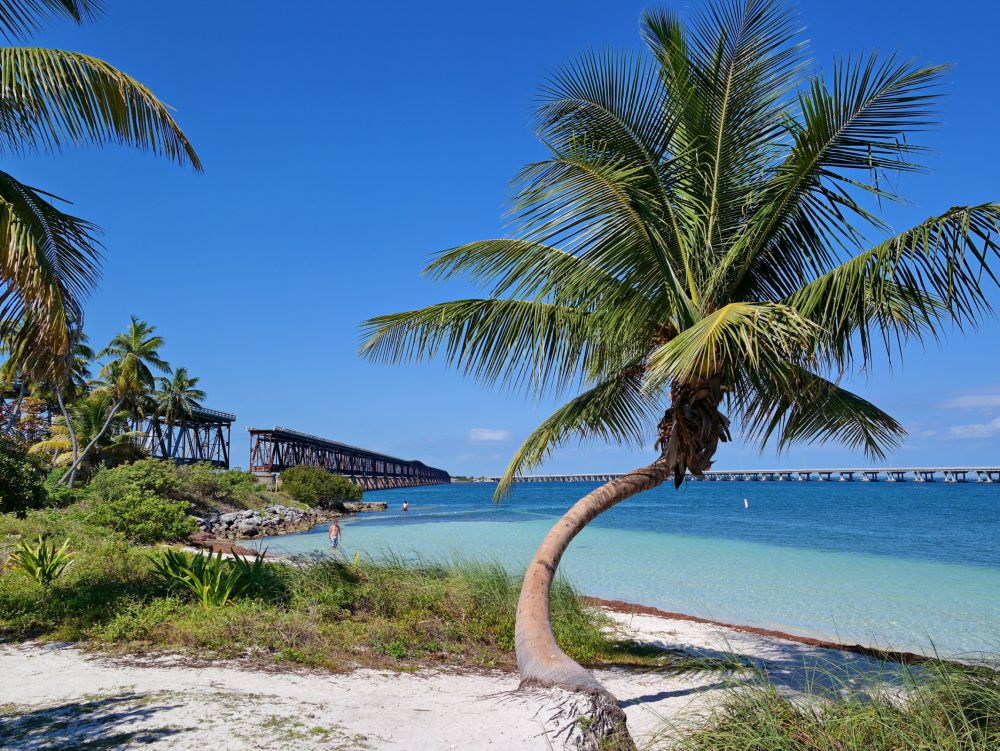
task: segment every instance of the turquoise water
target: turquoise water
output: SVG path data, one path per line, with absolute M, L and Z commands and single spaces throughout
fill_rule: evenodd
M 560 569 L 582 592 L 728 622 L 754 625 L 847 642 L 950 655 L 1000 651 L 1000 485 L 932 484 L 754 482 L 750 483 L 690 483 L 680 491 L 662 487 L 633 498 L 598 518 L 573 542 Z M 552 523 L 573 501 L 595 486 L 581 483 L 519 484 L 511 498 L 496 506 L 491 501 L 492 485 L 450 485 L 366 493 L 365 500 L 387 500 L 391 510 L 346 518 L 341 552 L 349 558 L 392 552 L 409 558 L 438 559 L 452 556 L 498 560 L 514 571 L 522 569 Z M 324 527 L 313 531 L 260 541 L 273 550 L 296 554 L 328 550 Z M 406 515 L 398 509 L 404 497 L 412 508 Z

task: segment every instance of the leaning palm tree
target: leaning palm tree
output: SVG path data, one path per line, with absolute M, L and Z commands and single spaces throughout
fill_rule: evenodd
M 70 467 L 76 464 L 72 450 L 76 441 L 94 442 L 85 459 L 78 464 L 77 472 L 85 474 L 102 465 L 112 465 L 141 458 L 144 454 L 135 441 L 138 436 L 129 430 L 128 415 L 125 411 L 112 412 L 113 400 L 109 393 L 95 393 L 77 400 L 51 425 L 49 437 L 32 445 L 28 452 L 38 455 L 47 456 L 53 467 Z
M 113 419 L 124 410 L 136 425 L 149 407 L 151 394 L 155 386 L 155 372 L 170 373 L 170 366 L 158 355 L 163 343 L 162 337 L 155 333 L 155 327 L 133 315 L 128 328 L 114 337 L 108 345 L 97 354 L 101 358 L 110 358 L 100 372 L 105 381 L 98 389 L 99 393 L 108 394 L 112 405 L 107 414 L 107 421 L 103 430 L 99 430 L 85 446 L 64 476 L 62 480 L 71 486 L 77 466 L 84 462 L 88 454 L 104 435 Z
M 206 398 L 206 393 L 197 387 L 199 377 L 189 377 L 186 367 L 178 367 L 170 377 L 161 377 L 157 379 L 158 387 L 152 398 L 155 413 L 163 418 L 170 428 L 186 418 L 190 418 L 195 410 L 201 408 L 201 402 Z M 168 430 L 167 454 L 172 450 L 173 430 Z
M 516 651 L 523 684 L 562 687 L 592 695 L 595 708 L 585 742 L 624 731 L 624 715 L 596 679 L 559 649 L 549 624 L 549 591 L 559 560 L 574 536 L 594 517 L 629 497 L 669 480 L 676 486 L 710 468 L 719 443 L 731 439 L 731 420 L 743 440 L 785 448 L 797 443 L 836 441 L 877 457 L 897 445 L 905 433 L 899 421 L 837 383 L 844 373 L 870 368 L 879 350 L 898 357 L 910 343 L 939 338 L 951 325 L 970 325 L 991 308 L 980 281 L 997 279 L 987 264 L 996 260 L 1000 204 L 953 207 L 903 232 L 892 232 L 877 212 L 883 202 L 901 200 L 895 175 L 922 170 L 916 136 L 930 125 L 942 66 L 924 67 L 877 54 L 835 62 L 826 78 L 812 71 L 795 16 L 773 0 L 717 0 L 688 25 L 669 11 L 651 10 L 641 18 L 646 54 L 588 54 L 553 76 L 536 113 L 539 136 L 551 154 L 522 170 L 515 183 L 512 238 L 474 242 L 439 254 L 426 270 L 436 280 L 466 275 L 488 287 L 488 295 L 370 319 L 361 353 L 374 360 L 392 363 L 438 356 L 484 382 L 546 395 L 575 394 L 525 439 L 498 484 L 498 498 L 519 476 L 569 440 L 594 438 L 645 447 L 655 437 L 654 461 L 598 488 L 575 504 L 545 538 L 528 568 L 517 611 Z
M 199 159 L 167 108 L 143 84 L 101 60 L 81 53 L 34 47 L 0 47 L 0 150 L 10 155 L 54 154 L 69 146 L 116 143 L 146 150 L 201 170 Z M 97 280 L 101 255 L 96 225 L 60 210 L 51 193 L 26 185 L 0 170 L 0 334 L 14 339 L 28 361 L 20 364 L 33 374 L 51 368 L 58 370 L 72 348 L 72 333 L 82 319 L 81 302 Z M 0 0 L 0 35 L 11 41 L 21 41 L 37 31 L 45 21 L 62 17 L 82 23 L 100 10 L 100 0 Z

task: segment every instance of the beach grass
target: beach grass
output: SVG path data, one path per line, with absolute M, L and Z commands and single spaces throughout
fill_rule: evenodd
M 521 579 L 508 573 L 499 562 L 475 563 L 462 560 L 408 563 L 394 557 L 352 561 L 325 556 L 269 563 L 265 579 L 252 596 L 243 596 L 222 607 L 206 607 L 157 576 L 151 558 L 162 554 L 162 548 L 129 544 L 121 535 L 95 525 L 71 510 L 34 512 L 24 519 L 0 518 L 0 547 L 11 547 L 21 538 L 69 539 L 75 563 L 46 588 L 17 570 L 0 574 L 0 640 L 36 639 L 82 642 L 122 652 L 173 651 L 204 658 L 240 658 L 307 665 L 345 671 L 360 666 L 408 669 L 428 665 L 514 669 L 514 618 Z M 607 632 L 611 621 L 585 605 L 568 582 L 558 581 L 552 592 L 554 630 L 565 651 L 588 666 L 629 665 L 670 670 L 705 669 L 704 662 L 616 638 Z
M 664 746 L 679 751 L 994 751 L 1000 748 L 1000 673 L 992 666 L 970 666 L 931 660 L 900 672 L 901 681 L 887 681 L 884 676 L 860 685 L 846 680 L 842 674 L 824 676 L 825 690 L 809 695 L 787 695 L 768 682 L 733 687 L 725 700 L 706 715 L 692 717 L 685 723 L 671 723 L 659 734 Z M 654 740 L 650 747 L 662 747 Z

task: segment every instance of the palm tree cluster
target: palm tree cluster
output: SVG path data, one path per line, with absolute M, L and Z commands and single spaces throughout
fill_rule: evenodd
M 514 182 L 512 237 L 477 241 L 443 252 L 426 269 L 435 280 L 466 276 L 486 287 L 487 295 L 374 318 L 365 324 L 364 356 L 389 363 L 440 357 L 482 382 L 542 395 L 572 396 L 532 432 L 513 456 L 498 488 L 498 498 L 521 473 L 570 440 L 595 439 L 656 448 L 652 463 L 598 489 L 572 507 L 544 541 L 528 570 L 518 611 L 516 654 L 524 683 L 572 688 L 606 700 L 591 727 L 614 736 L 625 718 L 595 678 L 560 651 L 549 626 L 549 589 L 562 553 L 585 524 L 613 505 L 669 479 L 676 486 L 710 468 L 720 443 L 737 436 L 762 446 L 834 441 L 879 457 L 896 446 L 905 432 L 898 420 L 839 384 L 842 374 L 869 370 L 879 355 L 898 358 L 911 343 L 937 340 L 952 327 L 968 327 L 991 311 L 984 283 L 996 281 L 1000 205 L 992 202 L 946 209 L 909 229 L 892 232 L 880 209 L 902 200 L 899 175 L 924 171 L 920 134 L 934 124 L 937 90 L 945 67 L 922 65 L 879 54 L 836 60 L 824 75 L 813 67 L 797 16 L 776 0 L 715 0 L 687 23 L 668 10 L 650 10 L 641 19 L 644 53 L 589 53 L 551 77 L 535 114 L 539 137 L 551 154 L 523 169 Z
M 30 451 L 47 457 L 52 466 L 66 468 L 61 481 L 72 487 L 81 470 L 86 472 L 101 464 L 114 464 L 142 457 L 142 423 L 149 414 L 172 426 L 190 417 L 199 408 L 206 395 L 198 386 L 199 378 L 190 376 L 186 367 L 172 368 L 159 354 L 165 342 L 152 325 L 133 316 L 127 328 L 116 336 L 96 355 L 81 334 L 75 337 L 69 380 L 64 381 L 18 382 L 22 389 L 59 409 L 47 436 L 32 446 Z M 9 382 L 18 361 L 9 358 L 0 369 L 0 376 Z M 97 378 L 91 377 L 96 366 Z

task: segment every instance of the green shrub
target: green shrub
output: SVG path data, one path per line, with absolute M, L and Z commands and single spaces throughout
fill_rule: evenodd
M 22 539 L 18 546 L 10 557 L 9 564 L 13 569 L 22 571 L 44 587 L 49 587 L 63 572 L 72 562 L 72 553 L 68 552 L 69 539 L 65 540 L 60 548 L 56 548 L 55 543 L 39 537 L 34 544 Z
M 121 602 L 112 618 L 106 623 L 96 628 L 93 633 L 99 639 L 110 642 L 134 642 L 148 639 L 156 627 L 170 619 L 179 609 L 180 603 L 172 597 L 154 599 L 149 602 L 134 599 Z
M 193 503 L 209 505 L 220 502 L 239 505 L 255 501 L 257 496 L 265 492 L 252 474 L 238 469 L 228 470 L 221 470 L 207 463 L 197 463 L 178 467 L 177 473 L 181 494 Z
M 86 491 L 79 487 L 71 488 L 59 482 L 67 470 L 63 468 L 58 468 L 50 471 L 44 485 L 47 496 L 47 506 L 51 508 L 66 508 L 84 499 L 87 495 Z
M 135 492 L 111 499 L 94 501 L 89 517 L 90 521 L 121 533 L 134 542 L 148 544 L 165 541 L 180 541 L 190 536 L 197 528 L 197 521 L 187 513 L 190 504 L 184 501 L 177 501 L 152 495 L 142 495 Z
M 181 500 L 181 485 L 179 480 L 177 467 L 171 462 L 152 459 L 146 459 L 112 468 L 103 468 L 94 475 L 87 487 L 88 492 L 96 501 L 117 501 L 127 497 L 145 497 L 154 496 L 175 500 Z
M 28 455 L 26 448 L 19 443 L 8 439 L 0 439 L 0 512 L 23 515 L 27 510 L 44 507 L 47 499 L 47 494 L 44 487 L 44 471 L 39 463 L 32 456 Z
M 361 500 L 363 493 L 362 489 L 343 477 L 329 472 L 321 468 L 300 465 L 284 470 L 281 474 L 281 489 L 299 502 L 312 506 L 329 507 L 345 501 L 356 501 Z

